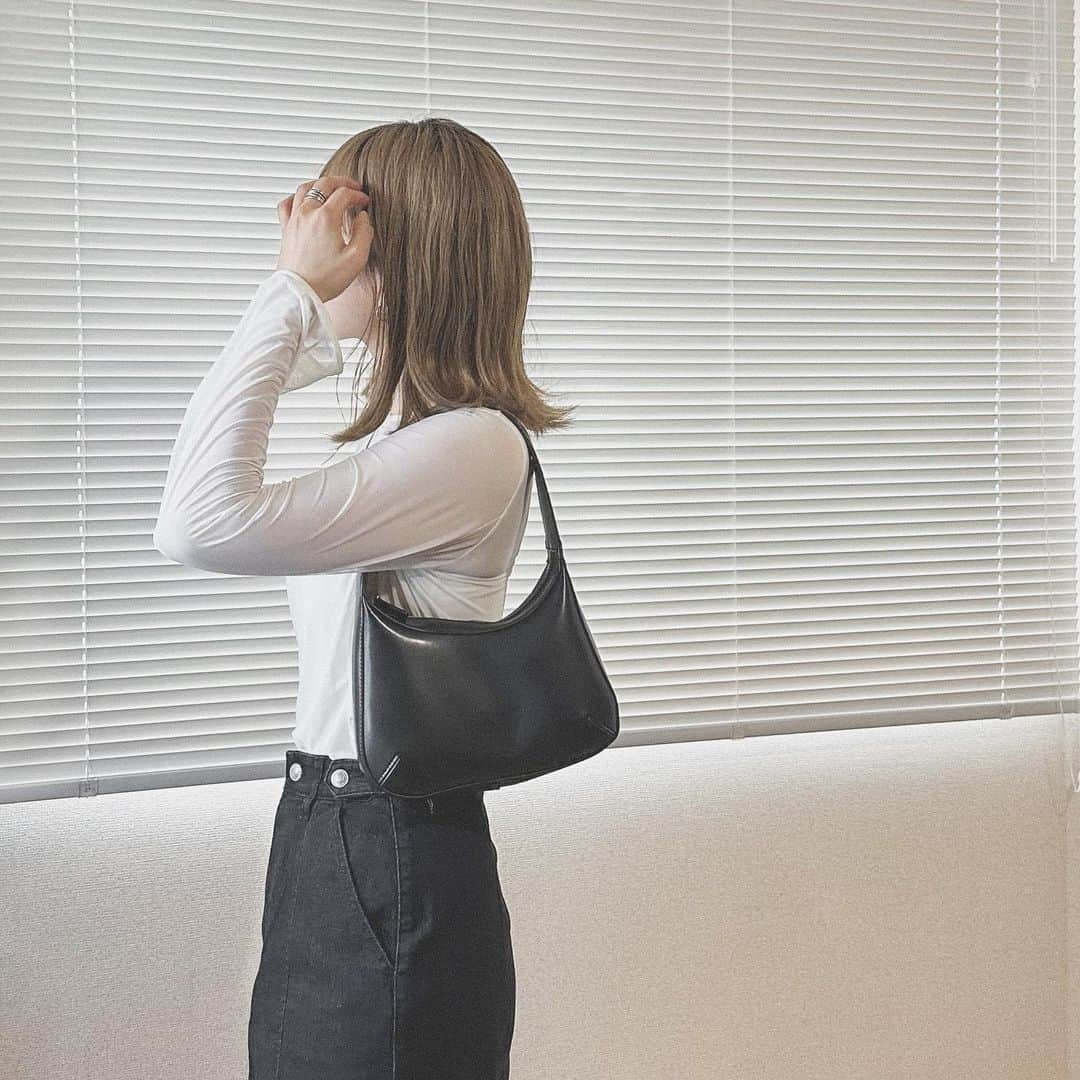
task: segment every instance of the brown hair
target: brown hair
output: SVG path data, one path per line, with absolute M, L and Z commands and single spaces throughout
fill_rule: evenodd
M 382 333 L 371 367 L 363 407 L 345 429 L 330 436 L 337 443 L 351 442 L 375 430 L 390 413 L 395 387 L 400 383 L 402 427 L 433 413 L 459 407 L 482 406 L 506 410 L 537 434 L 567 425 L 574 406 L 552 406 L 526 372 L 523 354 L 523 328 L 532 275 L 530 234 L 519 190 L 503 158 L 485 139 L 449 118 L 434 117 L 376 125 L 349 138 L 328 160 L 319 175 L 343 175 L 355 178 L 370 197 L 368 211 L 373 233 L 367 269 L 378 271 L 382 281 L 372 314 L 379 313 Z

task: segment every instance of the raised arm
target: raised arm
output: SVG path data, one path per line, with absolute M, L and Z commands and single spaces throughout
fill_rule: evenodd
M 234 333 L 190 400 L 172 454 L 153 539 L 156 549 L 176 562 L 226 574 L 277 575 L 449 565 L 475 546 L 511 507 L 529 464 L 521 433 L 497 412 L 467 408 L 436 414 L 388 435 L 332 465 L 271 485 L 263 481 L 269 434 L 277 402 L 282 392 L 342 369 L 340 350 L 324 304 L 302 277 L 279 268 L 260 285 Z

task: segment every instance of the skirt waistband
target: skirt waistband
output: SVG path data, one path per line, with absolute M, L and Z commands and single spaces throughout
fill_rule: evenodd
M 356 758 L 337 758 L 309 753 L 295 748 L 285 751 L 285 780 L 287 787 L 307 797 L 338 797 L 363 793 L 382 793 L 362 767 Z
M 442 793 L 429 798 L 391 795 L 378 788 L 356 758 L 332 758 L 292 748 L 285 752 L 285 784 L 287 789 L 296 791 L 307 799 L 333 799 L 360 794 L 375 794 L 427 803 L 432 806 L 444 804 L 464 803 L 477 800 L 484 801 L 483 789 L 474 788 Z

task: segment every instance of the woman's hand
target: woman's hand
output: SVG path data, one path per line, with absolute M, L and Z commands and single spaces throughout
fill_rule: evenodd
M 302 183 L 294 193 L 277 203 L 278 217 L 283 229 L 277 269 L 291 269 L 306 280 L 324 302 L 338 296 L 366 268 L 373 232 L 366 209 L 370 199 L 356 180 L 345 176 L 325 176 Z M 313 185 L 327 196 L 325 203 L 304 197 Z M 344 221 L 351 211 L 351 236 L 347 232 Z

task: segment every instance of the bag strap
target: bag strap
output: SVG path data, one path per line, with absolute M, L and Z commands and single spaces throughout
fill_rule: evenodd
M 546 550 L 552 553 L 561 553 L 562 545 L 545 478 L 537 455 L 528 431 L 518 419 L 506 410 L 498 410 L 517 427 L 525 440 L 530 461 L 530 473 L 535 475 L 537 492 L 540 505 L 544 529 Z
M 517 427 L 525 439 L 530 462 L 530 473 L 536 477 L 536 489 L 540 505 L 544 529 L 546 550 L 551 554 L 562 554 L 562 545 L 554 513 L 542 468 L 528 431 L 518 419 L 506 410 L 498 410 Z M 361 596 L 375 595 L 370 590 L 368 583 L 369 575 L 357 570 L 360 580 L 359 586 Z

